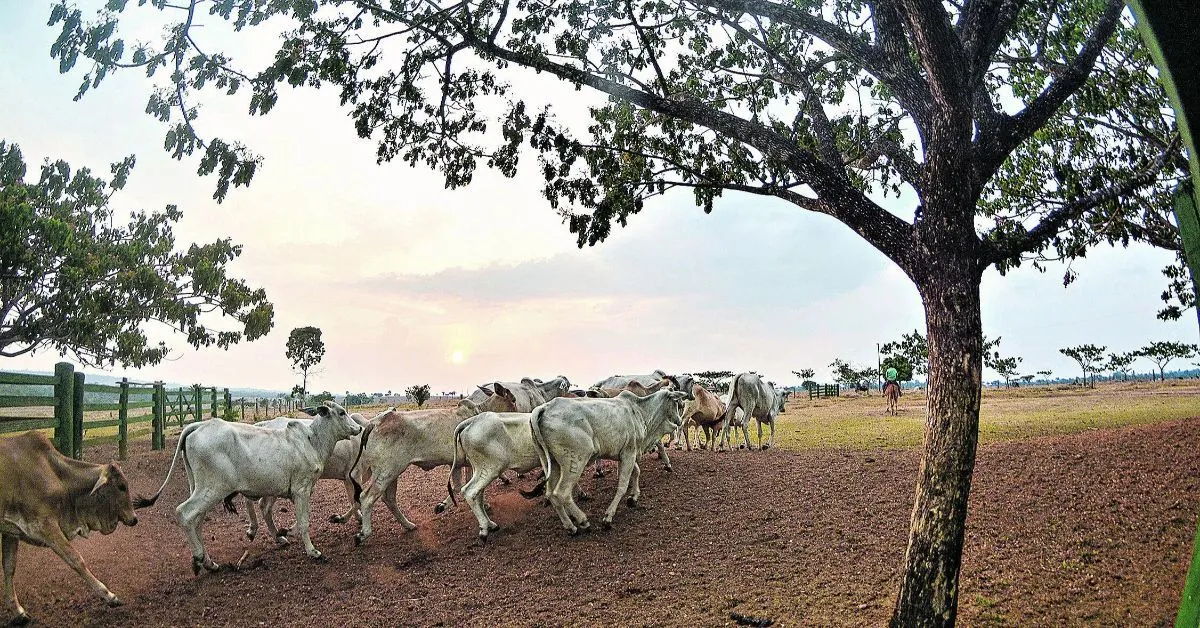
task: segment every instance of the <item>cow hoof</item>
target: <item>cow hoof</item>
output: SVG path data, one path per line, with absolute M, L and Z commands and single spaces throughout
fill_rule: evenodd
M 360 533 L 355 535 L 354 539 L 354 543 L 356 547 L 361 545 L 365 540 L 367 538 L 362 534 Z
M 330 523 L 345 523 L 347 520 L 347 518 L 344 518 L 338 515 L 330 515 L 328 519 Z
M 482 546 L 486 546 L 488 537 L 488 534 L 481 532 L 478 536 L 479 544 Z
M 113 594 L 105 601 L 109 607 L 117 607 L 121 606 L 125 603 Z
M 22 611 L 22 612 L 12 619 L 8 624 L 8 626 L 16 627 L 17 626 L 24 626 L 30 624 L 32 620 L 29 615 Z
M 574 528 L 569 528 L 568 531 L 569 535 L 573 537 L 578 536 L 582 531 L 580 528 L 576 527 Z
M 766 450 L 771 446 L 768 444 L 761 446 L 761 450 L 765 451 Z
M 580 491 L 578 497 L 578 501 L 585 502 L 590 501 L 590 495 L 583 491 Z
M 495 531 L 500 529 L 500 526 L 494 522 L 489 521 L 488 526 L 489 531 Z
M 204 563 L 203 558 L 193 557 L 192 565 L 193 573 L 194 575 L 198 576 Z
M 318 551 L 314 554 L 310 555 L 310 558 L 316 562 L 323 563 L 328 563 L 328 559 L 325 555 Z
M 673 467 L 669 465 L 667 465 L 663 467 L 664 471 L 669 472 L 673 472 Z
M 746 446 L 744 445 L 739 445 L 739 449 L 746 449 Z
M 447 510 L 447 505 L 444 503 L 440 503 L 435 506 L 435 514 L 441 514 Z
M 612 528 L 612 521 L 607 519 L 603 519 L 605 520 L 602 520 L 602 528 L 606 531 L 611 530 Z
M 282 547 L 290 545 L 290 541 L 282 532 L 275 537 L 275 541 L 277 545 Z
M 638 503 L 637 499 L 632 497 L 628 497 L 626 501 L 628 508 L 635 508 Z
M 402 525 L 402 526 L 406 532 L 410 532 L 416 529 L 418 525 L 414 524 L 411 524 L 411 523 L 407 525 Z
M 256 532 L 254 532 L 247 530 L 245 534 L 248 540 L 252 541 L 254 540 L 256 536 Z

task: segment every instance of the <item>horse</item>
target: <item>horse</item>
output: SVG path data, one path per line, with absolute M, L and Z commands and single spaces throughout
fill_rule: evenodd
M 883 391 L 883 395 L 886 401 L 886 408 L 885 412 L 892 415 L 896 415 L 897 411 L 896 406 L 901 393 L 900 387 L 898 383 L 893 381 L 888 381 L 884 386 Z

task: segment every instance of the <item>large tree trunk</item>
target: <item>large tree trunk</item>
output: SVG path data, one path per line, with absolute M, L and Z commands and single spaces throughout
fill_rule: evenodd
M 904 578 L 897 597 L 891 624 L 895 626 L 951 626 L 956 618 L 959 576 L 969 493 L 977 446 L 981 389 L 982 339 L 980 296 L 981 273 L 968 252 L 941 249 L 922 276 L 914 276 L 926 310 L 929 358 L 927 417 L 922 460 L 917 480 L 914 508 L 912 512 Z

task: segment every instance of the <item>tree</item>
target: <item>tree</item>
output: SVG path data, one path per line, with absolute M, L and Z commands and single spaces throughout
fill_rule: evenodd
M 829 366 L 833 371 L 833 378 L 835 382 L 842 386 L 856 386 L 860 378 L 859 370 L 854 368 L 848 363 L 839 358 L 834 360 Z
M 326 401 L 333 401 L 334 399 L 333 395 L 328 391 L 323 391 L 320 393 L 316 394 L 311 397 L 310 402 L 313 404 L 320 404 Z
M 1028 385 L 1035 378 L 1035 374 L 1028 374 L 1020 376 L 1020 380 L 1024 382 Z
M 1169 190 L 1183 175 L 1181 151 L 1161 88 L 1121 0 L 1007 1 L 848 0 L 801 3 L 744 0 L 497 2 L 486 0 L 455 2 L 223 2 L 201 12 L 230 21 L 239 33 L 276 15 L 294 22 L 267 68 L 237 69 L 230 57 L 205 44 L 197 0 L 146 3 L 171 22 L 161 43 L 124 46 L 114 12 L 128 5 L 118 0 L 91 22 L 62 0 L 49 17 L 63 32 L 51 50 L 65 73 L 82 57 L 90 61 L 79 95 L 123 67 L 142 72 L 172 69 L 145 109 L 169 124 L 165 147 L 180 160 L 201 150 L 198 174 L 216 174 L 216 198 L 252 179 L 260 159 L 239 142 L 196 135 L 194 102 L 206 86 L 234 94 L 248 86 L 250 114 L 267 114 L 278 100 L 280 83 L 338 88 L 360 136 L 378 138 L 378 158 L 434 167 L 450 188 L 468 184 L 481 163 L 511 177 L 533 152 L 550 206 L 560 213 L 581 246 L 600 242 L 659 195 L 689 189 L 706 213 L 726 191 L 773 197 L 841 221 L 904 270 L 925 304 L 929 392 L 923 449 L 902 579 L 891 619 L 894 625 L 954 624 L 968 499 L 977 446 L 983 348 L 980 291 L 984 269 L 1080 258 L 1095 243 L 1146 240 L 1140 224 L 1146 211 L 1167 211 Z M 581 131 L 554 117 L 552 107 L 529 106 L 505 81 L 517 67 L 601 93 L 607 100 L 588 109 L 593 124 Z M 899 215 L 867 196 L 899 198 L 906 191 L 917 200 Z M 1145 135 L 1132 128 L 1143 123 L 1155 128 Z
M 1197 345 L 1171 341 L 1156 341 L 1134 352 L 1137 357 L 1143 357 L 1155 363 L 1159 371 L 1160 381 L 1165 381 L 1165 366 L 1172 360 L 1177 358 L 1186 359 L 1191 357 L 1197 353 Z
M 1019 365 L 1022 360 L 1020 357 L 1008 357 L 1004 358 L 999 358 L 990 366 L 995 370 L 1004 378 L 1006 387 L 1011 387 L 1012 381 L 1017 375 Z
M 897 373 L 896 381 L 912 381 L 915 368 L 908 358 L 903 355 L 889 355 L 882 360 L 880 367 L 880 372 L 885 375 L 889 368 L 895 368 Z
M 883 344 L 880 350 L 885 356 L 884 362 L 892 361 L 892 366 L 901 370 L 895 363 L 907 362 L 909 375 L 901 379 L 905 381 L 911 380 L 913 375 L 925 375 L 928 371 L 929 350 L 925 337 L 916 329 L 910 334 L 904 334 L 900 340 Z
M 1052 370 L 1041 370 L 1036 373 L 1044 378 L 1048 381 L 1053 372 Z
M 298 392 L 301 403 L 303 403 L 307 392 L 307 380 L 311 369 L 321 361 L 325 352 L 325 346 L 321 338 L 322 333 L 319 328 L 310 326 L 295 328 L 290 332 L 286 347 L 286 356 L 292 363 L 293 369 L 302 374 L 302 382 L 299 386 Z
M 422 407 L 425 402 L 430 398 L 430 387 L 427 383 L 423 385 L 415 385 L 410 387 L 405 390 L 406 396 L 418 404 L 418 408 Z
M 1135 351 L 1121 354 L 1109 353 L 1108 360 L 1104 365 L 1102 369 L 1113 372 L 1114 380 L 1119 373 L 1123 379 L 1127 379 L 1127 375 L 1134 360 L 1138 357 Z
M 732 371 L 720 371 L 711 370 L 700 372 L 693 374 L 694 379 L 704 387 L 709 390 L 721 394 L 729 390 L 730 382 L 729 380 L 733 375 Z
M 802 387 L 811 391 L 817 385 L 813 378 L 815 375 L 815 370 L 811 368 L 807 368 L 797 371 L 791 371 L 801 382 Z
M 13 357 L 43 349 L 71 355 L 82 364 L 93 366 L 145 366 L 160 363 L 170 351 L 165 342 L 151 343 L 143 329 L 145 322 L 158 322 L 185 335 L 188 343 L 197 349 L 214 345 L 224 349 L 243 340 L 252 341 L 266 334 L 273 326 L 273 307 L 263 290 L 249 288 L 243 281 L 228 276 L 228 264 L 240 255 L 241 247 L 224 238 L 205 245 L 191 244 L 185 252 L 177 251 L 173 228 L 183 214 L 174 205 L 155 213 L 134 212 L 126 225 L 117 224 L 109 203 L 114 193 L 124 187 L 135 161 L 132 156 L 112 166 L 111 182 L 95 176 L 86 167 L 73 171 L 65 161 L 44 162 L 36 184 L 25 184 L 26 166 L 19 146 L 0 141 L 0 286 L 0 356 Z M 208 311 L 240 322 L 241 330 L 211 329 Z
M 1075 360 L 1079 365 L 1083 373 L 1083 381 L 1084 385 L 1088 385 L 1088 378 L 1089 374 L 1096 372 L 1100 366 L 1100 362 L 1107 347 L 1087 344 L 1075 347 L 1065 348 L 1059 350 L 1062 354 Z M 1094 388 L 1094 380 L 1093 378 L 1092 385 Z

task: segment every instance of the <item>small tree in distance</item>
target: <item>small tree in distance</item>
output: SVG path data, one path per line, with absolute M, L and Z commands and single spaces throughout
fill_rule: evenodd
M 1115 380 L 1117 374 L 1122 374 L 1122 379 L 1127 380 L 1127 375 L 1134 360 L 1138 357 L 1134 351 L 1122 354 L 1110 353 L 1107 361 L 1104 366 L 1104 370 L 1111 371 Z
M 728 391 L 729 385 L 727 379 L 733 376 L 732 371 L 722 371 L 711 370 L 695 373 L 693 376 L 697 382 L 707 389 L 719 393 L 723 393 Z
M 994 361 L 991 367 L 999 373 L 1004 378 L 1006 387 L 1010 387 L 1017 374 L 1019 365 L 1022 360 L 1020 357 L 1009 357 L 1005 358 L 1000 358 Z
M 405 391 L 406 395 L 413 401 L 416 402 L 419 408 L 423 406 L 425 402 L 427 402 L 430 397 L 430 385 L 426 384 L 421 385 L 416 385 L 408 387 Z
M 802 381 L 801 385 L 807 390 L 811 390 L 816 386 L 816 382 L 812 380 L 815 375 L 815 370 L 811 368 L 807 368 L 797 371 L 790 371 Z
M 321 339 L 322 331 L 316 327 L 308 326 L 293 329 L 289 335 L 286 348 L 286 357 L 293 363 L 293 368 L 302 374 L 302 381 L 299 392 L 300 400 L 304 402 L 307 391 L 307 380 L 311 369 L 321 361 L 325 352 L 325 347 Z
M 1148 359 L 1155 363 L 1159 371 L 1159 381 L 1165 381 L 1165 366 L 1175 359 L 1188 359 L 1197 353 L 1197 345 L 1173 341 L 1158 341 L 1150 344 L 1136 351 L 1134 355 Z
M 1079 365 L 1083 373 L 1083 384 L 1088 386 L 1088 378 L 1089 374 L 1094 374 L 1100 367 L 1100 362 L 1103 357 L 1106 346 L 1098 346 L 1087 344 L 1074 347 L 1064 348 L 1060 349 L 1060 353 L 1075 360 Z M 1090 386 L 1094 387 L 1094 377 Z

